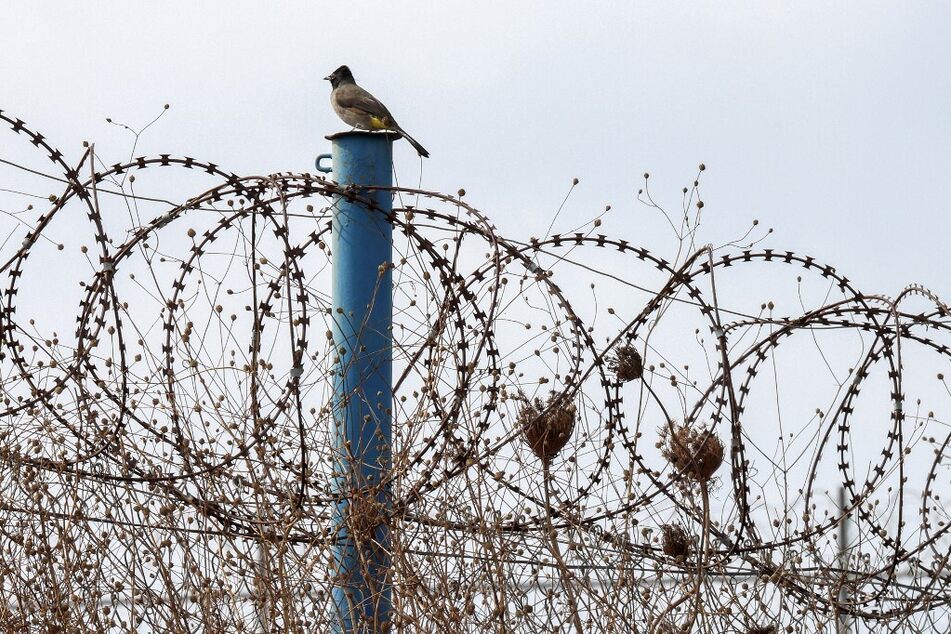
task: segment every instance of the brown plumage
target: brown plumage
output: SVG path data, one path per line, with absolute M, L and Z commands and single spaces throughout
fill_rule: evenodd
M 399 132 L 416 150 L 423 157 L 429 157 L 428 151 L 403 129 L 397 123 L 385 105 L 356 83 L 349 67 L 342 65 L 326 78 L 332 84 L 331 101 L 334 110 L 345 123 L 359 129 L 374 131 L 379 130 L 389 130 Z

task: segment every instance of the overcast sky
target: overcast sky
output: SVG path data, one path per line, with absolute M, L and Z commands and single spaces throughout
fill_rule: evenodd
M 170 112 L 141 141 L 141 153 L 171 152 L 209 159 L 241 174 L 312 170 L 314 155 L 330 150 L 323 136 L 343 128 L 329 107 L 326 75 L 341 63 L 349 63 L 359 82 L 387 103 L 397 118 L 433 155 L 423 163 L 422 186 L 446 192 L 466 187 L 469 199 L 514 238 L 544 232 L 574 176 L 582 180 L 555 227 L 567 231 L 612 203 L 605 229 L 663 250 L 663 225 L 633 198 L 647 170 L 656 196 L 674 208 L 703 160 L 707 242 L 742 235 L 753 218 L 776 229 L 768 244 L 810 254 L 839 268 L 866 291 L 896 294 L 906 282 L 918 281 L 950 297 L 947 177 L 951 163 L 950 3 L 944 2 L 693 2 L 480 2 L 6 2 L 0 25 L 0 107 L 21 117 L 78 159 L 82 139 L 96 140 L 98 151 L 119 161 L 130 149 L 130 136 L 104 122 L 107 116 L 141 127 L 170 102 Z M 420 164 L 407 144 L 397 147 L 398 173 L 403 184 L 418 183 Z
M 135 153 L 197 156 L 242 175 L 312 171 L 315 155 L 331 150 L 324 136 L 345 129 L 329 105 L 330 85 L 321 79 L 344 62 L 432 154 L 421 162 L 406 142 L 395 147 L 400 183 L 449 193 L 465 187 L 468 201 L 489 216 L 506 236 L 522 240 L 545 233 L 575 176 L 581 180 L 554 225 L 554 231 L 570 231 L 613 205 L 601 230 L 672 257 L 677 245 L 665 221 L 635 198 L 647 171 L 655 199 L 677 211 L 683 186 L 691 184 L 703 162 L 704 225 L 698 242 L 720 244 L 745 234 L 753 219 L 775 230 L 765 245 L 802 253 L 834 266 L 865 292 L 897 295 L 907 283 L 919 282 L 951 301 L 951 208 L 947 185 L 951 162 L 951 2 L 653 2 L 384 1 L 46 2 L 6 0 L 0 16 L 0 108 L 22 118 L 77 162 L 88 139 L 106 164 L 128 159 L 132 138 L 106 117 L 141 128 L 170 104 L 169 112 L 143 136 Z M 812 389 L 814 383 L 834 384 L 790 354 L 787 377 L 800 388 L 791 410 L 795 416 L 839 396 Z M 907 381 L 944 408 L 948 397 L 937 389 L 931 365 Z M 883 382 L 868 400 L 879 409 L 861 424 L 889 425 L 889 392 Z M 881 445 L 878 427 L 864 427 L 856 446 L 875 457 Z M 734 283 L 733 292 L 752 294 L 751 287 Z M 857 471 L 872 460 L 860 454 Z M 844 364 L 851 358 L 831 348 Z M 179 201 L 198 193 L 182 190 Z

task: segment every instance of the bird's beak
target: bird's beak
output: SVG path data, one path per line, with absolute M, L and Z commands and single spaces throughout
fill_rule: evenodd
M 329 81 L 330 81 L 332 77 L 333 76 L 328 76 L 322 79 Z

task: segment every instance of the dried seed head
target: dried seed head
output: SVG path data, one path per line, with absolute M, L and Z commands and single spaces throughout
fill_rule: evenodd
M 778 630 L 776 625 L 766 625 L 764 626 L 750 626 L 747 630 L 747 634 L 777 634 Z
M 667 524 L 662 526 L 662 549 L 665 554 L 683 562 L 689 553 L 690 549 L 690 542 L 683 528 L 678 525 Z
M 693 429 L 688 426 L 671 423 L 660 428 L 660 443 L 662 454 L 675 469 L 689 478 L 698 482 L 707 482 L 722 464 L 724 452 L 724 446 L 717 436 L 710 429 Z
M 371 495 L 355 495 L 347 506 L 346 519 L 346 527 L 357 543 L 365 543 L 373 541 L 375 530 L 386 521 L 386 511 L 384 505 Z
M 615 372 L 619 380 L 626 382 L 642 378 L 644 367 L 642 358 L 634 346 L 629 344 L 618 347 L 616 354 L 609 362 L 610 369 Z
M 526 402 L 517 417 L 517 422 L 525 440 L 535 455 L 546 462 L 551 460 L 567 443 L 573 432 L 577 410 L 574 404 L 566 402 L 564 398 L 558 395 L 554 395 L 545 402 L 537 398 L 533 402 Z

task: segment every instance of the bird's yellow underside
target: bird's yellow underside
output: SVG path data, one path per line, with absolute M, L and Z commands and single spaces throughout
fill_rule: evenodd
M 384 121 L 384 120 L 378 117 L 370 115 L 370 123 L 372 128 L 377 130 L 384 129 L 388 127 Z

